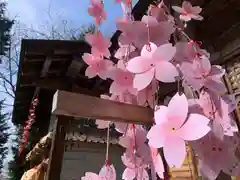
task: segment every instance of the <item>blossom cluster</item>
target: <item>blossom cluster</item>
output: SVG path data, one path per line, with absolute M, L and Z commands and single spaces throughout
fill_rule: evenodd
M 103 37 L 99 29 L 93 34 L 86 34 L 86 40 L 92 46 L 91 53 L 84 53 L 83 60 L 88 65 L 85 74 L 89 79 L 98 76 L 103 80 L 111 79 L 112 83 L 109 90 L 110 97 L 102 94 L 101 98 L 124 103 L 151 107 L 154 111 L 154 124 L 148 132 L 140 125 L 113 122 L 115 129 L 123 135 L 119 140 L 119 144 L 127 149 L 122 156 L 122 160 L 126 168 L 121 178 L 125 180 L 148 180 L 150 175 L 147 170 L 151 169 L 151 179 L 156 179 L 156 175 L 163 179 L 164 167 L 158 149 L 162 147 L 164 156 L 169 167 L 182 167 L 186 154 L 186 142 L 191 145 L 198 155 L 200 168 L 202 176 L 214 180 L 221 171 L 233 176 L 240 175 L 240 166 L 235 154 L 236 149 L 239 144 L 238 130 L 236 124 L 230 115 L 236 107 L 236 102 L 227 95 L 225 86 L 222 80 L 225 71 L 220 65 L 211 65 L 210 54 L 184 32 L 187 22 L 191 20 L 204 20 L 200 14 L 202 10 L 199 6 L 192 6 L 190 2 L 184 1 L 181 7 L 173 6 L 172 8 L 179 16 L 175 17 L 169 13 L 169 9 L 161 2 L 157 5 L 151 5 L 147 14 L 142 17 L 141 21 L 135 21 L 131 16 L 132 0 L 116 0 L 116 3 L 121 3 L 124 16 L 116 22 L 117 29 L 121 31 L 119 42 L 120 47 L 114 55 L 119 61 L 115 64 L 111 59 L 111 54 L 108 48 L 111 46 L 111 42 Z M 174 96 L 169 100 L 168 104 L 158 104 L 158 92 L 161 88 L 160 83 L 177 83 L 180 88 L 188 89 L 191 95 L 185 93 L 179 88 Z M 97 25 L 101 25 L 107 17 L 102 0 L 91 0 L 91 6 L 88 10 L 90 16 L 95 19 Z M 101 171 L 99 175 L 92 173 L 87 173 L 82 179 L 100 180 L 107 179 L 116 180 L 116 173 L 113 165 L 105 165 L 109 171 Z M 97 127 L 102 129 L 107 128 L 110 122 L 103 120 L 96 120 Z

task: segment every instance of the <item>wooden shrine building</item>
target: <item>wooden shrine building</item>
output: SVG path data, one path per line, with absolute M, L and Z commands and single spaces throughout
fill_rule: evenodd
M 21 46 L 20 63 L 17 82 L 16 95 L 13 113 L 13 121 L 17 124 L 27 119 L 29 112 L 29 107 L 33 98 L 38 94 L 39 104 L 36 110 L 36 121 L 34 125 L 39 129 L 39 133 L 36 137 L 36 142 L 43 136 L 48 133 L 49 129 L 53 129 L 54 131 L 52 146 L 50 154 L 47 180 L 60 180 L 61 169 L 64 170 L 67 165 L 63 163 L 66 157 L 72 158 L 77 157 L 68 152 L 79 151 L 88 149 L 93 149 L 97 147 L 104 149 L 105 140 L 101 138 L 96 141 L 96 136 L 104 136 L 95 127 L 84 127 L 83 120 L 76 120 L 76 118 L 87 117 L 94 118 L 110 119 L 114 117 L 115 120 L 139 123 L 150 123 L 154 113 L 150 109 L 136 106 L 123 104 L 99 99 L 99 95 L 107 92 L 111 82 L 110 80 L 104 81 L 99 78 L 88 79 L 84 74 L 86 67 L 81 57 L 83 53 L 90 52 L 90 46 L 86 43 L 82 41 L 38 40 L 29 40 L 23 39 Z M 203 41 L 203 46 L 212 54 L 211 58 L 212 63 L 223 65 L 227 70 L 227 74 L 224 79 L 227 87 L 230 93 L 235 93 L 240 92 L 240 0 L 191 0 L 192 4 L 203 6 L 203 13 L 204 21 L 190 23 L 189 30 L 193 39 Z M 168 172 L 173 180 L 185 180 L 190 179 L 197 180 L 200 175 L 196 167 L 197 159 L 192 153 L 191 149 L 189 149 L 189 157 L 181 169 L 169 169 Z M 139 0 L 133 10 L 133 14 L 136 20 L 139 20 L 147 9 L 152 0 Z M 162 84 L 160 94 L 162 98 L 173 93 L 177 86 L 174 84 Z M 113 45 L 109 48 L 112 54 L 118 48 L 117 41 L 120 32 L 116 31 L 111 40 Z M 81 133 L 77 136 L 69 134 L 72 130 L 68 129 L 74 124 L 81 125 Z M 169 5 L 181 4 L 180 0 L 169 0 Z M 120 152 L 121 150 L 116 143 L 112 142 L 113 149 Z M 217 179 L 226 180 L 232 178 L 223 174 Z M 235 111 L 236 120 L 240 119 L 239 108 Z M 87 141 L 88 137 L 93 136 L 92 140 Z M 69 135 L 67 139 L 65 132 Z M 89 156 L 86 153 L 82 156 Z M 99 159 L 100 167 L 102 162 Z M 116 162 L 122 163 L 118 159 Z M 79 173 L 79 178 L 83 175 Z M 66 178 L 61 180 L 71 180 Z M 77 148 L 75 145 L 77 140 Z M 237 121 L 239 127 L 239 121 Z M 118 137 L 114 135 L 112 137 Z

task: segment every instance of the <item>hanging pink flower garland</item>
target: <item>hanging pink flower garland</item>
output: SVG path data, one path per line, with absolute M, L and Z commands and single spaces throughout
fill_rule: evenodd
M 115 0 L 116 3 L 121 3 L 124 15 L 122 19 L 117 19 L 117 29 L 122 32 L 119 38 L 119 48 L 114 56 L 120 60 L 115 65 L 110 59 L 110 53 L 108 49 L 111 45 L 110 41 L 104 38 L 99 30 L 93 35 L 87 34 L 86 39 L 92 47 L 91 54 L 85 53 L 82 58 L 88 65 L 85 74 L 89 79 L 98 76 L 104 80 L 108 78 L 113 80 L 109 90 L 110 96 L 102 95 L 101 98 L 132 104 L 152 107 L 155 111 L 154 117 L 155 123 L 148 132 L 140 125 L 120 123 L 114 122 L 116 130 L 124 135 L 119 140 L 119 144 L 127 150 L 122 156 L 123 163 L 126 167 L 121 178 L 125 180 L 146 180 L 150 179 L 147 169 L 151 169 L 151 179 L 163 178 L 164 168 L 161 157 L 158 152 L 158 148 L 163 148 L 164 156 L 170 167 L 181 167 L 186 155 L 185 141 L 189 143 L 199 156 L 201 175 L 209 179 L 213 180 L 217 177 L 221 170 L 230 175 L 240 175 L 240 165 L 235 154 L 236 149 L 239 145 L 239 137 L 236 133 L 238 129 L 230 114 L 236 107 L 233 95 L 223 96 L 226 91 L 225 86 L 221 79 L 226 71 L 219 66 L 210 64 L 210 54 L 205 50 L 200 48 L 201 44 L 193 41 L 187 35 L 175 22 L 163 2 L 156 6 L 151 5 L 147 15 L 143 16 L 142 21 L 135 21 L 131 16 L 132 0 Z M 156 92 L 161 88 L 158 82 L 168 83 L 175 82 L 186 84 L 191 89 L 194 99 L 188 99 L 180 90 L 171 98 L 167 106 L 157 104 Z M 203 17 L 199 15 L 202 10 L 199 6 L 193 7 L 190 2 L 184 1 L 181 7 L 175 6 L 171 7 L 180 14 L 180 18 L 185 24 L 191 20 L 203 20 Z M 99 174 L 87 173 L 81 180 L 116 180 L 116 172 L 114 166 L 109 163 L 107 145 L 106 162 Z M 88 10 L 90 16 L 94 18 L 99 27 L 107 17 L 102 0 L 91 0 L 91 6 Z M 184 38 L 173 45 L 169 40 L 177 30 Z M 100 129 L 108 128 L 108 138 L 110 122 L 97 119 L 96 123 Z

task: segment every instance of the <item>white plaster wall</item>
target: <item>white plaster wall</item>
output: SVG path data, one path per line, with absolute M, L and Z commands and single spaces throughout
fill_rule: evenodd
M 98 173 L 105 161 L 105 153 L 103 149 L 98 150 L 100 151 L 95 150 L 93 151 L 89 151 L 85 150 L 77 152 L 65 152 L 64 155 L 62 170 L 61 176 L 61 180 L 81 180 L 81 177 L 84 176 L 85 172 L 93 172 Z M 114 150 L 114 152 L 110 152 L 110 157 L 111 163 L 115 166 L 117 173 L 117 180 L 123 179 L 121 177 L 124 167 L 122 163 L 121 158 L 122 153 L 120 149 L 118 150 L 120 151 Z

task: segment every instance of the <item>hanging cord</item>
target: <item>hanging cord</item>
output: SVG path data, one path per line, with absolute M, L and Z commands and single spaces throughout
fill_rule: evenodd
M 107 134 L 107 138 L 106 153 L 106 158 L 105 162 L 106 166 L 110 166 L 109 153 L 110 138 L 110 122 L 108 123 Z
M 137 154 L 136 152 L 137 150 L 136 144 L 137 146 L 136 139 L 136 131 L 135 126 L 136 125 L 132 124 L 133 132 L 133 139 L 134 137 L 133 142 L 133 147 L 134 161 L 135 169 L 136 173 L 136 177 L 138 180 L 137 176 L 138 178 L 138 174 L 137 159 L 136 160 L 137 156 L 136 158 Z

